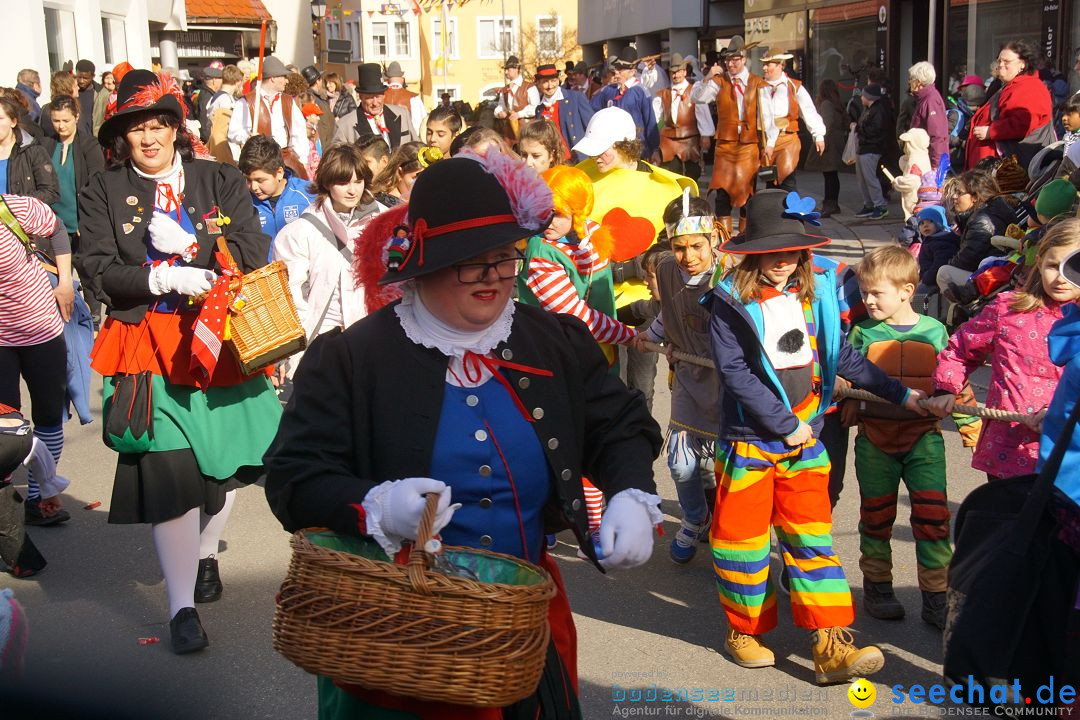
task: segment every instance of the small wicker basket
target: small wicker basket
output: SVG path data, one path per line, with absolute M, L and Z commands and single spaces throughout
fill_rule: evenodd
M 469 548 L 443 547 L 443 553 L 476 567 L 509 568 L 522 584 L 494 583 L 432 571 L 432 556 L 421 548 L 428 546 L 438 496 L 428 496 L 416 543 L 405 566 L 371 558 L 385 555 L 378 547 L 366 557 L 323 547 L 313 542 L 319 531 L 300 531 L 291 537 L 292 559 L 278 598 L 272 627 L 274 648 L 300 668 L 346 683 L 407 697 L 479 707 L 498 707 L 512 704 L 534 693 L 543 671 L 549 640 L 548 605 L 555 592 L 554 582 L 543 569 L 512 556 Z
M 230 336 L 226 343 L 232 348 L 244 374 L 252 374 L 304 349 L 307 343 L 306 334 L 301 324 L 289 289 L 287 268 L 283 262 L 275 261 L 242 276 L 240 280 L 234 281 L 233 289 L 239 291 L 244 301 L 239 308 L 230 312 Z M 235 268 L 235 263 L 223 238 L 219 238 L 217 246 L 228 262 Z

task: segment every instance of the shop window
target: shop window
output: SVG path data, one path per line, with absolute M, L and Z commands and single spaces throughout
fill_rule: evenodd
M 991 76 L 992 64 L 1004 43 L 1014 40 L 1024 40 L 1036 47 L 1040 47 L 1041 33 L 1041 5 L 1032 3 L 1028 0 L 950 0 L 949 6 L 947 48 L 948 90 L 954 90 L 966 74 L 974 74 L 986 79 Z
M 379 58 L 383 58 L 387 57 L 389 50 L 389 45 L 388 26 L 386 22 L 371 22 L 372 34 L 372 48 L 374 57 Z
M 44 10 L 47 44 L 47 50 L 49 59 L 50 73 L 60 71 L 64 63 L 70 59 L 73 63 L 79 59 L 79 55 L 76 40 L 74 12 L 60 8 L 45 6 Z
M 124 19 L 103 14 L 101 21 L 106 65 L 114 65 L 128 58 Z
M 836 81 L 842 102 L 847 103 L 856 87 L 866 85 L 868 69 L 876 66 L 878 13 L 879 3 L 874 0 L 863 1 L 831 6 L 810 11 L 809 54 L 813 74 L 813 78 L 807 78 L 807 88 L 812 96 L 817 97 L 821 81 L 825 79 Z

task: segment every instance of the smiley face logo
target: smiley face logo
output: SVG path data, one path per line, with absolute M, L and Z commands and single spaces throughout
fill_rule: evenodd
M 862 678 L 858 678 L 850 685 L 847 693 L 849 700 L 854 707 L 862 709 L 866 708 L 873 704 L 876 697 L 876 691 L 873 684 Z

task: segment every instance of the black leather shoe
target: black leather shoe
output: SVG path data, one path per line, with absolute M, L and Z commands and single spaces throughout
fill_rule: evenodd
M 194 593 L 194 599 L 196 603 L 205 603 L 217 601 L 222 595 L 223 587 L 219 575 L 217 558 L 211 557 L 199 560 L 197 578 Z
M 183 608 L 170 620 L 170 628 L 172 649 L 175 654 L 184 654 L 201 650 L 209 645 L 208 638 L 201 624 L 197 611 L 193 608 Z
M 45 515 L 40 508 L 40 498 L 28 499 L 24 502 L 24 521 L 26 525 L 44 527 L 56 525 L 70 520 L 70 514 L 62 508 L 57 510 L 53 514 Z

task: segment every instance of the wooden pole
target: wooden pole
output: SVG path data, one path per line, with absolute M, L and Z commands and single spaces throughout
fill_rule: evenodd
M 261 21 L 259 55 L 257 77 L 254 96 L 255 103 L 255 107 L 251 110 L 253 119 L 252 124 L 252 134 L 258 133 L 258 125 L 261 106 L 261 83 L 263 79 L 263 65 L 265 53 L 266 31 L 266 19 Z

